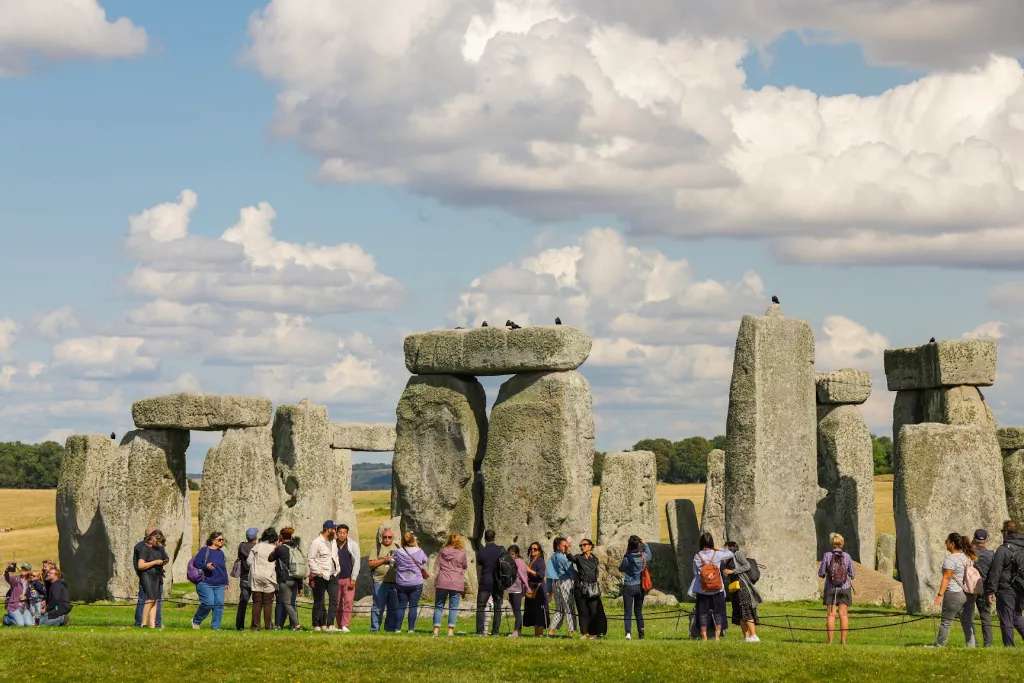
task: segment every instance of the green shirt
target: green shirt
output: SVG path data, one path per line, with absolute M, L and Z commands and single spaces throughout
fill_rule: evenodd
M 392 562 L 391 564 L 382 564 L 372 569 L 372 577 L 374 581 L 391 583 L 395 583 L 396 567 Z M 390 546 L 380 546 L 379 550 L 370 558 L 375 560 L 387 558 L 391 556 L 395 551 L 396 547 L 394 544 Z

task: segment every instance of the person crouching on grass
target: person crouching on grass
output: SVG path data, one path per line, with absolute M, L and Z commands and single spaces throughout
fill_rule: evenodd
M 851 556 L 844 551 L 845 538 L 839 533 L 831 533 L 830 540 L 833 549 L 825 552 L 819 566 L 818 575 L 825 578 L 823 601 L 827 608 L 826 629 L 826 642 L 831 645 L 834 635 L 836 615 L 838 611 L 840 623 L 840 641 L 843 646 L 847 643 L 848 627 L 848 609 L 852 604 L 852 583 L 854 574 Z

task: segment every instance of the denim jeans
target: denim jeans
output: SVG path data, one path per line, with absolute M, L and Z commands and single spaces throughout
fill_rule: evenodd
M 392 615 L 391 604 L 389 604 L 389 612 L 387 622 L 390 626 L 386 625 L 385 630 L 390 631 L 400 631 L 407 609 L 408 611 L 408 629 L 411 633 L 415 628 L 415 624 L 418 613 L 418 604 L 423 588 L 421 584 L 413 586 L 402 586 L 396 585 L 390 596 L 389 602 L 395 604 L 394 619 Z
M 448 627 L 453 628 L 456 626 L 461 596 L 461 591 L 443 589 L 435 589 L 435 595 L 433 621 L 434 628 L 439 628 L 442 618 L 446 602 L 448 606 Z
M 216 630 L 220 628 L 222 618 L 224 610 L 224 598 L 225 586 L 212 586 L 204 582 L 200 582 L 196 587 L 200 600 L 200 604 L 192 620 L 194 624 L 201 624 L 207 615 L 212 611 L 212 615 L 211 627 Z
M 275 625 L 280 628 L 283 627 L 286 616 L 292 628 L 299 626 L 299 620 L 297 612 L 297 597 L 301 589 L 301 581 L 291 580 L 290 581 L 278 583 L 277 600 L 276 604 Z
M 11 625 L 21 627 L 32 626 L 36 625 L 35 619 L 28 608 L 21 608 L 11 612 L 7 612 L 5 616 L 5 625 Z
M 67 618 L 66 614 L 61 616 L 53 618 L 48 617 L 44 614 L 40 619 L 39 626 L 61 626 L 65 624 Z
M 371 609 L 371 632 L 377 632 L 383 625 L 386 629 L 386 616 L 388 612 L 390 595 L 395 591 L 395 584 L 392 582 L 375 582 L 373 584 L 373 605 Z
M 638 631 L 642 639 L 645 626 L 644 622 L 643 607 L 645 595 L 638 583 L 633 585 L 623 585 L 621 593 L 622 593 L 624 609 L 624 628 L 626 634 L 631 634 L 632 628 L 632 619 L 635 618 Z
M 140 585 L 137 600 L 137 604 L 135 612 L 135 626 L 140 627 L 142 624 L 142 620 L 143 610 L 146 599 L 141 587 Z M 162 626 L 162 598 L 157 600 L 155 623 L 158 628 Z M 163 593 L 161 584 L 161 595 Z
M 967 619 L 968 611 L 966 607 L 969 601 L 973 601 L 975 596 L 967 596 L 961 591 L 953 591 L 947 590 L 944 594 L 941 609 L 941 620 L 935 642 L 935 646 L 945 646 L 947 642 L 951 625 L 955 619 L 960 619 L 967 647 L 975 647 L 973 623 Z

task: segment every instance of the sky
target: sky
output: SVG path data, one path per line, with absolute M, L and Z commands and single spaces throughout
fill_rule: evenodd
M 1001 424 L 1024 424 L 1024 343 L 1024 33 L 1024 5 L 996 0 L 775 0 L 765 3 L 590 0 L 411 0 L 376 3 L 318 0 L 150 3 L 104 0 L 0 1 L 0 440 L 62 440 L 71 433 L 129 431 L 132 400 L 173 391 L 262 394 L 279 404 L 306 399 L 326 404 L 334 421 L 390 421 L 408 374 L 402 362 L 402 337 L 411 331 L 506 320 L 543 325 L 558 316 L 594 336 L 594 350 L 582 370 L 592 385 L 599 450 L 624 449 L 641 438 L 723 434 L 735 335 L 741 315 L 762 313 L 771 295 L 781 296 L 784 313 L 813 325 L 818 369 L 854 367 L 871 371 L 875 390 L 863 410 L 873 432 L 891 431 L 891 402 L 882 371 L 882 350 L 940 338 L 985 337 L 999 342 L 998 381 L 984 392 Z M 193 433 L 188 471 L 198 472 L 217 435 Z M 492 401 L 501 379 L 484 382 Z

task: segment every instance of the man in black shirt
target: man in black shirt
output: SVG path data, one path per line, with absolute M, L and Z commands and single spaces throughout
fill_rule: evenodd
M 259 534 L 259 529 L 249 527 L 246 531 L 246 541 L 239 544 L 237 551 L 237 559 L 240 565 L 240 573 L 239 578 L 240 592 L 236 615 L 236 630 L 244 630 L 245 626 L 247 608 L 251 597 L 250 570 L 248 562 L 248 557 L 254 545 Z
M 490 598 L 493 606 L 493 616 L 491 634 L 498 634 L 500 625 L 501 607 L 503 600 L 502 589 L 495 581 L 495 575 L 499 560 L 506 551 L 504 547 L 494 543 L 495 533 L 492 529 L 487 529 L 484 534 L 485 545 L 477 555 L 478 587 L 477 599 L 476 628 L 477 635 L 485 635 L 485 617 L 487 602 Z
M 145 598 L 141 583 L 141 578 L 142 574 L 138 567 L 139 560 L 146 546 L 147 541 L 151 534 L 156 530 L 155 527 L 148 527 L 142 540 L 134 545 L 132 559 L 132 565 L 139 579 L 139 586 L 137 600 L 137 605 L 134 620 L 134 624 L 137 628 L 142 626 L 142 621 Z M 156 628 L 162 628 L 162 599 L 158 599 L 156 607 Z

